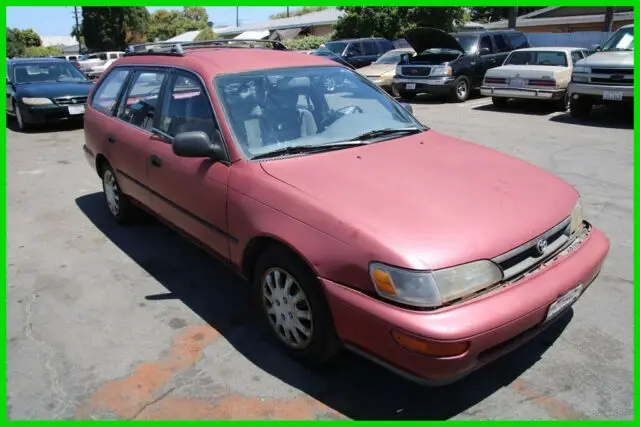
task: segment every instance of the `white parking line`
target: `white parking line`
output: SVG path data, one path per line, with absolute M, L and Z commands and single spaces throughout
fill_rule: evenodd
M 491 104 L 492 103 L 491 98 L 480 98 L 482 99 L 478 99 L 464 102 L 464 103 L 457 104 L 458 107 L 463 108 L 474 108 Z

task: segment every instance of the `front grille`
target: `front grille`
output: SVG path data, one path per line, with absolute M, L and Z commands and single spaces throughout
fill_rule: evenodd
M 76 97 L 65 97 L 55 98 L 54 101 L 59 105 L 80 105 L 85 104 L 87 100 L 87 96 L 78 96 Z
M 517 280 L 524 274 L 533 270 L 550 257 L 568 244 L 572 236 L 570 236 L 570 223 L 571 219 L 569 217 L 541 235 L 514 249 L 493 259 L 494 262 L 499 265 L 504 274 L 504 281 Z M 539 252 L 537 245 L 541 240 L 546 240 L 547 244 L 542 253 Z
M 615 85 L 628 86 L 633 85 L 633 78 L 614 79 L 597 77 L 592 77 L 591 79 L 591 83 L 598 84 Z
M 592 74 L 626 74 L 633 75 L 633 69 L 629 68 L 630 69 L 624 68 L 592 68 L 591 71 Z
M 431 68 L 429 67 L 406 66 L 402 66 L 401 69 L 402 74 L 406 76 L 428 76 L 430 73 Z

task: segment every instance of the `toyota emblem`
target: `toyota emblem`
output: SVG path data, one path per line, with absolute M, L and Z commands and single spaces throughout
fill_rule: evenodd
M 546 239 L 542 239 L 538 241 L 536 245 L 536 249 L 539 255 L 545 254 L 544 253 L 548 247 L 548 243 Z

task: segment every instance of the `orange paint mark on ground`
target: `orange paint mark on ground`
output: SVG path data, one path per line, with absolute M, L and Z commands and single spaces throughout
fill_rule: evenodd
M 528 400 L 533 402 L 538 406 L 545 410 L 550 416 L 558 420 L 584 420 L 589 418 L 587 415 L 574 409 L 568 405 L 550 396 L 542 394 L 529 385 L 523 380 L 518 379 L 512 383 L 514 389 Z
M 312 420 L 319 416 L 329 415 L 333 418 L 343 418 L 339 413 L 314 399 L 307 397 L 283 400 L 246 397 L 234 394 L 221 398 L 214 402 L 210 402 L 202 399 L 192 399 L 168 397 L 144 409 L 136 419 L 145 420 L 262 420 L 266 419 L 281 420 Z
M 88 404 L 80 409 L 77 414 L 78 418 L 87 419 L 92 413 L 101 412 L 111 412 L 122 418 L 133 418 L 148 404 L 155 398 L 157 393 L 177 374 L 184 371 L 195 364 L 201 357 L 203 349 L 218 338 L 220 334 L 208 325 L 196 325 L 186 328 L 176 338 L 166 357 L 154 362 L 143 363 L 128 377 L 107 382 L 93 394 Z

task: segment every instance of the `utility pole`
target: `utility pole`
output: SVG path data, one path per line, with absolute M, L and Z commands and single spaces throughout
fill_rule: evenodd
M 79 18 L 79 14 L 78 7 L 74 5 L 74 9 L 73 14 L 75 18 L 75 22 L 76 36 L 78 42 L 79 54 L 82 50 L 81 37 L 80 31 Z
M 286 17 L 288 18 L 290 16 L 289 13 L 289 8 L 287 5 L 286 10 Z
M 239 8 L 237 5 L 236 10 L 236 27 L 239 27 Z

